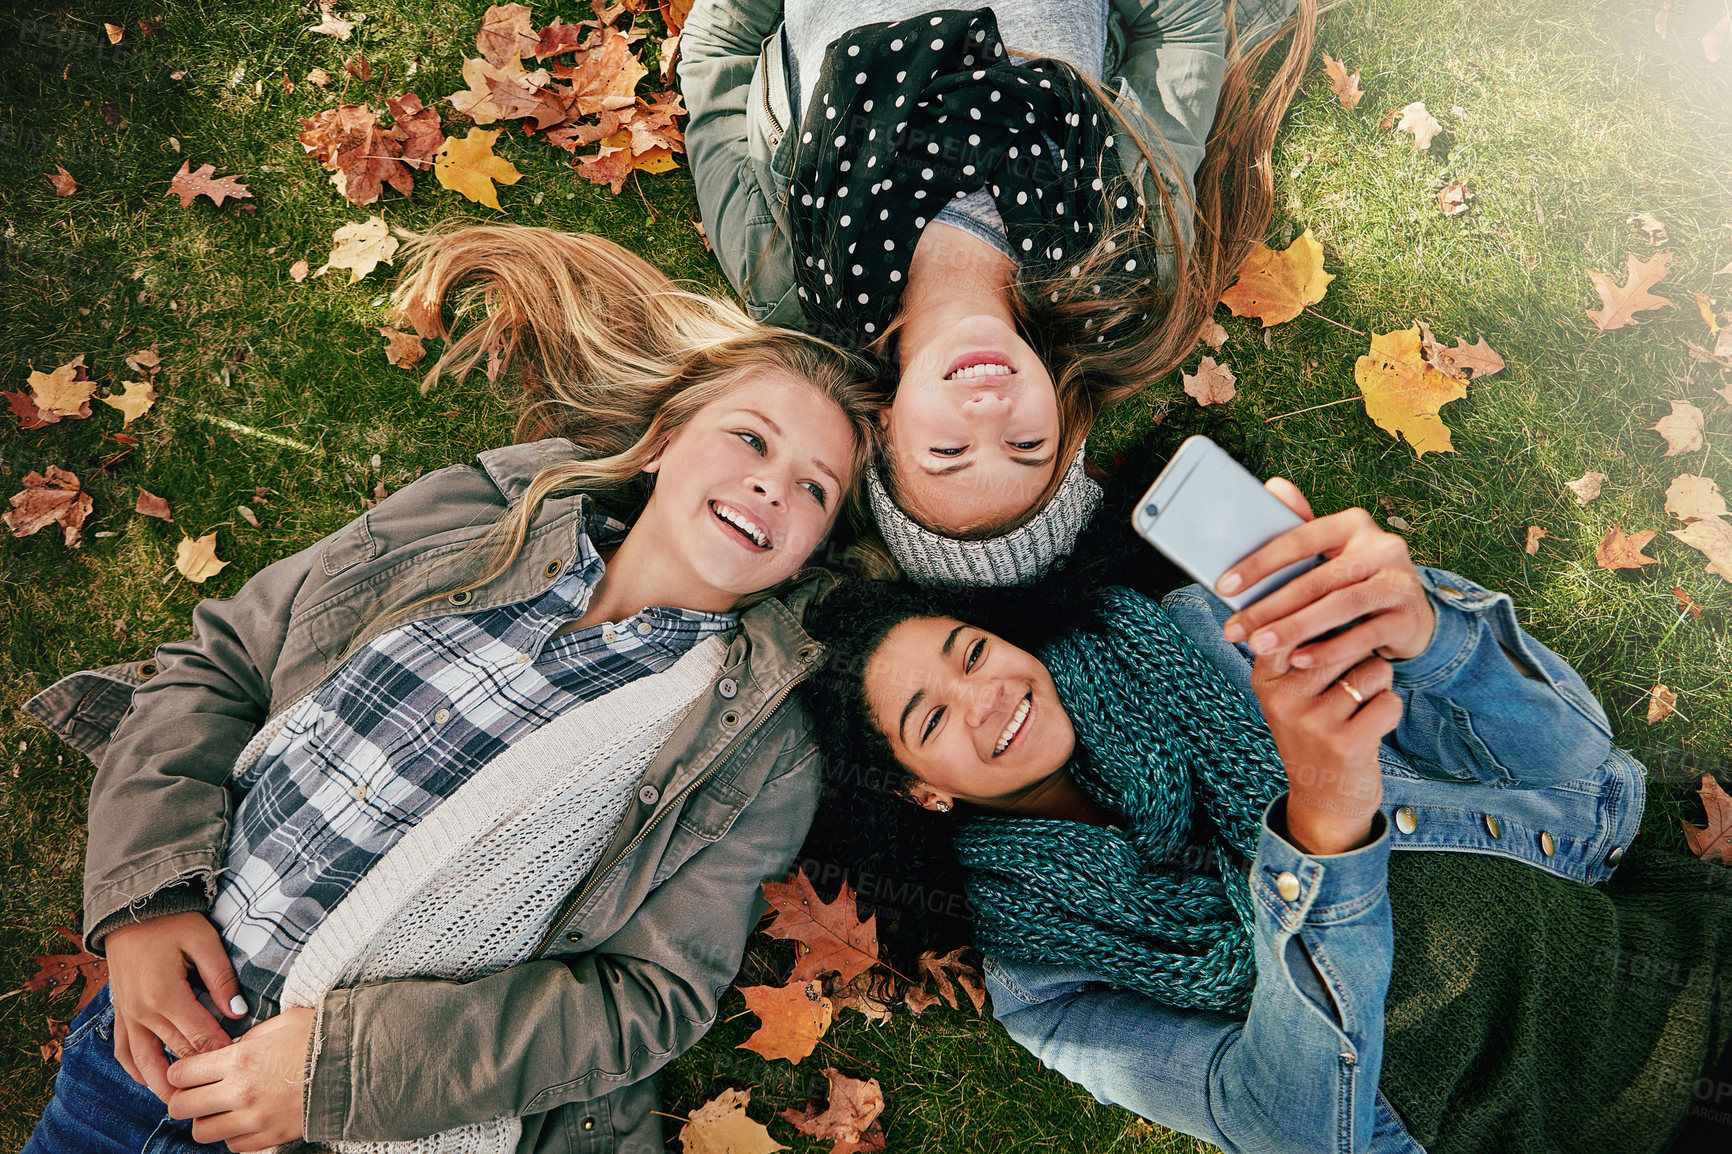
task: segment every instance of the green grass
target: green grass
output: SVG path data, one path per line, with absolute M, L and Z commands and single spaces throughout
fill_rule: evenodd
M 1463 0 L 1353 0 L 1323 17 L 1318 46 L 1363 72 L 1364 104 L 1343 112 L 1315 67 L 1277 142 L 1275 241 L 1313 228 L 1337 277 L 1313 313 L 1268 331 L 1222 314 L 1240 395 L 1226 410 L 1201 414 L 1171 379 L 1107 417 L 1093 442 L 1103 460 L 1160 422 L 1162 436 L 1206 426 L 1256 448 L 1325 510 L 1355 503 L 1406 520 L 1414 555 L 1512 593 L 1525 626 L 1579 667 L 1613 716 L 1619 740 L 1671 781 L 1731 755 L 1732 585 L 1705 572 L 1702 557 L 1668 537 L 1662 494 L 1677 472 L 1704 473 L 1732 490 L 1732 407 L 1713 393 L 1727 378 L 1686 359 L 1682 339 L 1707 340 L 1690 292 L 1731 312 L 1732 213 L 1732 67 L 1705 62 L 1695 39 L 1720 8 L 1707 0 L 1675 0 L 1669 39 L 1654 37 L 1651 2 L 1566 0 L 1530 17 Z M 379 212 L 395 225 L 422 227 L 472 208 L 424 175 L 413 195 L 354 210 L 295 142 L 300 116 L 412 90 L 429 103 L 452 92 L 485 2 L 374 0 L 350 43 L 309 34 L 313 5 L 167 0 L 153 3 L 23 5 L 0 25 L 0 376 L 8 390 L 82 352 L 98 379 L 125 378 L 124 353 L 160 344 L 159 400 L 123 456 L 114 410 L 36 431 L 0 431 L 0 478 L 10 496 L 26 472 L 57 464 L 79 474 L 96 501 L 82 550 L 68 551 L 53 532 L 0 544 L 0 902 L 0 989 L 19 986 L 77 916 L 88 764 L 21 715 L 23 700 L 66 671 L 133 658 L 182 633 L 197 597 L 231 595 L 251 572 L 356 516 L 378 480 L 391 488 L 509 437 L 509 400 L 474 382 L 420 395 L 414 373 L 386 365 L 379 336 L 391 269 L 351 286 L 343 273 L 293 284 L 292 262 L 323 263 L 334 228 Z M 669 1072 L 666 1110 L 681 1115 L 724 1085 L 757 1085 L 757 1117 L 804 1097 L 824 1063 L 884 1084 L 892 1150 L 1180 1151 L 1198 1147 L 1094 1102 L 971 1016 L 942 1008 L 870 1028 L 850 1014 L 798 1070 L 736 1048 L 752 1020 L 729 1021 Z M 576 178 L 555 149 L 511 135 L 498 146 L 526 175 L 500 195 L 512 221 L 601 233 L 717 293 L 726 287 L 691 226 L 696 207 L 684 169 L 613 196 Z M 1420 457 L 1370 424 L 1354 397 L 1353 365 L 1371 334 L 1420 318 L 1444 340 L 1487 338 L 1511 366 L 1443 410 L 1457 452 Z M 0 1149 L 20 1145 L 52 1082 L 36 1046 L 70 1003 L 0 999 Z M 1652 252 L 1626 217 L 1654 213 L 1671 231 L 1672 273 L 1660 288 L 1681 305 L 1594 340 L 1588 268 L 1621 275 L 1626 253 Z M 254 200 L 184 209 L 164 192 L 183 158 L 241 176 Z M 1630 574 L 1597 569 L 1592 547 L 1611 525 L 1662 530 L 1649 550 L 1661 563 Z M 1670 460 L 1650 427 L 1676 397 L 1707 413 L 1706 449 Z M 172 574 L 175 541 L 214 530 L 229 568 L 199 590 Z M 1427 154 L 1378 127 L 1383 111 L 1423 99 L 1450 131 Z M 123 55 L 108 48 L 99 25 L 166 15 L 164 32 Z M 1461 178 L 1479 190 L 1471 213 L 1445 219 L 1434 192 Z M 1644 701 L 1657 680 L 1679 693 L 1679 715 L 1650 728 Z M 1584 508 L 1561 486 L 1591 468 L 1609 474 L 1604 496 Z M 140 485 L 172 501 L 174 525 L 130 513 Z M 43 176 L 62 163 L 80 183 L 77 195 L 57 199 Z M 1649 821 L 1663 827 L 1689 803 L 1662 796 Z M 1679 619 L 1674 585 L 1704 607 L 1702 620 Z M 587 6 L 540 4 L 536 16 L 583 19 Z M 363 51 L 373 79 L 348 78 L 340 62 Z M 300 443 L 296 449 L 216 423 L 219 418 Z M 1551 533 L 1533 557 L 1521 550 L 1529 524 Z M 824 1149 L 775 1122 L 772 1132 L 802 1151 Z M 302 80 L 316 66 L 334 77 L 324 92 Z M 235 510 L 242 503 L 264 519 L 256 531 Z

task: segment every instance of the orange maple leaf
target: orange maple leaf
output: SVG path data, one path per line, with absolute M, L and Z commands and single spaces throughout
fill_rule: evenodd
M 54 997 L 70 989 L 81 977 L 85 981 L 73 1012 L 75 1016 L 98 993 L 108 980 L 107 961 L 85 949 L 82 937 L 65 928 L 58 928 L 58 932 L 74 946 L 74 953 L 41 956 L 31 959 L 40 969 L 30 977 L 22 988 L 23 992 L 49 991 L 49 996 Z
M 1335 276 L 1323 272 L 1323 249 L 1308 229 L 1285 250 L 1277 251 L 1259 243 L 1241 265 L 1235 282 L 1220 298 L 1236 316 L 1259 316 L 1265 327 L 1291 320 L 1307 306 L 1323 299 L 1328 284 Z
M 784 987 L 759 986 L 738 988 L 745 1000 L 748 1009 L 762 1020 L 761 1028 L 737 1047 L 751 1049 L 768 1060 L 786 1058 L 796 1064 L 806 1058 L 831 1025 L 833 1012 L 832 1003 L 823 993 L 821 982 L 792 980 Z
M 839 982 L 846 983 L 879 962 L 879 953 L 875 914 L 861 922 L 857 917 L 857 905 L 852 887 L 844 880 L 835 900 L 827 904 L 820 900 L 809 878 L 800 870 L 792 882 L 764 882 L 762 887 L 765 897 L 776 912 L 765 932 L 775 938 L 799 940 L 806 948 L 799 953 L 792 977 L 799 980 L 816 978 L 835 970 Z
M 1586 314 L 1602 332 L 1623 327 L 1633 322 L 1633 313 L 1662 308 L 1676 308 L 1675 302 L 1646 291 L 1667 276 L 1667 267 L 1672 257 L 1671 252 L 1661 252 L 1645 262 L 1638 261 L 1634 254 L 1627 255 L 1627 284 L 1617 286 L 1608 275 L 1591 270 L 1587 273 L 1604 305 L 1601 310 L 1587 310 Z
M 1605 569 L 1639 568 L 1646 565 L 1658 563 L 1658 559 L 1645 555 L 1641 550 L 1657 535 L 1655 530 L 1640 531 L 1634 534 L 1626 534 L 1619 525 L 1614 525 L 1597 545 L 1595 554 L 1597 565 Z

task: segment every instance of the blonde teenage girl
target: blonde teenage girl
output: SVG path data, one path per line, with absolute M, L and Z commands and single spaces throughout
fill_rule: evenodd
M 476 286 L 462 305 L 479 317 L 434 371 L 459 372 L 488 355 L 519 375 L 539 399 L 523 426 L 541 439 L 493 450 L 419 480 L 320 542 L 262 570 L 232 598 L 198 605 L 192 639 L 161 646 L 149 661 L 70 676 L 34 699 L 32 712 L 97 761 L 85 878 L 86 941 L 109 958 L 112 985 L 74 1021 L 54 1096 L 28 1152 L 254 1150 L 299 1140 L 344 1151 L 489 1152 L 661 1151 L 654 1076 L 709 1028 L 752 926 L 758 881 L 784 872 L 816 805 L 817 755 L 795 688 L 823 653 L 801 628 L 796 576 L 849 501 L 868 443 L 860 366 L 830 344 L 757 325 L 729 306 L 683 292 L 644 262 L 597 238 L 497 227 L 419 241 L 400 303 L 419 326 L 443 332 L 442 302 L 459 282 Z

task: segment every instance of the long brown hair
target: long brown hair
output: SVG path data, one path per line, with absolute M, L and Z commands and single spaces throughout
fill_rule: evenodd
M 446 378 L 461 378 L 486 359 L 488 376 L 524 404 L 516 429 L 517 442 L 563 436 L 579 449 L 580 458 L 544 469 L 482 538 L 451 560 L 451 581 L 395 609 L 367 630 L 372 635 L 410 618 L 434 600 L 483 587 L 506 572 L 522 548 L 541 503 L 552 493 L 576 488 L 604 497 L 608 510 L 631 521 L 648 500 L 653 478 L 642 471 L 696 413 L 756 374 L 777 373 L 809 383 L 843 410 L 855 434 L 850 487 L 841 497 L 838 527 L 856 534 L 869 523 L 858 484 L 870 450 L 873 420 L 870 367 L 861 357 L 813 336 L 754 323 L 736 306 L 684 289 L 643 259 L 600 237 L 523 226 L 449 224 L 407 240 L 404 275 L 394 295 L 398 316 L 425 337 L 444 337 L 448 345 L 423 379 L 423 392 Z M 884 566 L 867 538 L 853 567 L 874 573 Z
M 1315 32 L 1316 0 L 1298 0 L 1297 12 L 1279 29 L 1263 37 L 1250 51 L 1240 51 L 1232 1 L 1228 2 L 1228 63 L 1204 158 L 1196 176 L 1195 204 L 1180 203 L 1163 177 L 1143 182 L 1127 171 L 1120 178 L 1127 208 L 1115 212 L 1113 196 L 1104 197 L 1110 215 L 1099 242 L 1056 273 L 1031 264 L 1019 266 L 1011 300 L 1018 329 L 1051 372 L 1059 406 L 1060 438 L 1053 475 L 1035 504 L 1010 523 L 977 527 L 959 537 L 996 536 L 1019 527 L 1048 505 L 1100 413 L 1178 367 L 1193 349 L 1246 256 L 1264 236 L 1273 212 L 1272 146 L 1275 133 L 1301 83 Z M 1149 169 L 1164 174 L 1176 167 L 1170 147 L 1150 119 L 1120 106 L 1098 83 L 1077 74 L 1124 131 Z M 1252 79 L 1274 48 L 1285 40 L 1287 53 L 1256 97 Z M 880 454 L 881 473 L 893 498 L 895 477 L 890 454 Z M 1159 204 L 1143 206 L 1143 190 L 1151 186 L 1159 191 Z M 1192 221 L 1192 243 L 1184 244 L 1181 217 Z M 1158 211 L 1167 226 L 1163 232 L 1150 227 L 1150 215 Z

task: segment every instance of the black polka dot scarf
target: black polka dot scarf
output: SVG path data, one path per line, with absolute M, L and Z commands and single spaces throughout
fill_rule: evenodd
M 1012 250 L 1022 264 L 1051 261 L 1054 272 L 1089 248 L 1113 211 L 1139 212 L 1140 192 L 1113 160 L 1115 123 L 1073 69 L 1052 60 L 1014 62 L 1004 47 L 991 9 L 945 11 L 856 29 L 830 45 L 801 128 L 788 195 L 799 295 L 810 328 L 861 346 L 881 337 L 894 314 L 920 232 L 948 201 L 987 187 L 1003 217 Z

